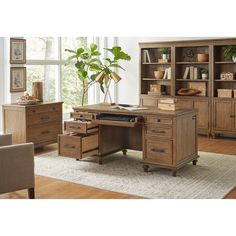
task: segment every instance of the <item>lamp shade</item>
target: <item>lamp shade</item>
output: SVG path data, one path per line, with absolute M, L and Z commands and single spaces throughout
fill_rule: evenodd
M 114 72 L 113 73 L 112 71 L 111 76 L 115 83 L 117 83 L 122 79 L 119 75 Z
M 95 82 L 102 83 L 105 77 L 105 73 L 103 71 L 99 73 L 95 80 L 97 81 Z

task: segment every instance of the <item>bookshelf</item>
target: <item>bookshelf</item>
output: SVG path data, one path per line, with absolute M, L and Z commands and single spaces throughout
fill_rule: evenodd
M 221 72 L 236 73 L 236 63 L 231 60 L 224 57 L 224 50 L 227 45 L 236 45 L 236 38 L 226 38 L 222 39 L 192 40 L 159 42 L 154 42 L 140 43 L 140 105 L 157 106 L 160 98 L 167 97 L 176 98 L 182 108 L 198 109 L 198 129 L 199 133 L 203 133 L 214 137 L 218 134 L 223 135 L 236 135 L 236 98 L 234 95 L 233 90 L 236 89 L 236 77 L 232 80 L 221 80 Z M 203 92 L 199 95 L 191 96 L 185 96 L 177 94 L 180 88 L 191 88 L 197 88 Z M 154 71 L 159 70 L 165 71 L 166 68 L 171 68 L 171 78 L 168 80 L 160 79 L 156 79 L 154 75 Z M 157 95 L 153 94 L 149 94 L 150 85 L 157 84 L 166 86 L 166 93 Z M 232 89 L 232 93 L 232 97 L 226 98 L 222 97 L 218 97 L 218 89 Z M 161 51 L 164 48 L 169 48 L 170 54 L 169 61 L 162 63 L 158 60 L 162 58 Z M 199 59 L 199 54 L 208 55 L 205 61 Z M 202 75 L 203 71 L 207 71 L 208 75 L 207 79 L 202 79 Z M 145 59 L 144 56 L 148 51 L 150 60 Z M 186 73 L 186 68 L 189 68 L 188 76 L 184 76 Z M 228 119 L 223 116 L 230 114 Z M 191 69 L 191 77 L 190 74 L 190 67 Z

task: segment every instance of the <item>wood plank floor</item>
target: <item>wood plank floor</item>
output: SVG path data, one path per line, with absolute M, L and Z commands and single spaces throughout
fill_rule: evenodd
M 36 176 L 36 195 L 37 199 L 136 199 L 141 198 L 136 196 L 125 194 L 108 191 L 87 186 L 83 185 L 70 183 L 68 182 L 46 177 Z M 236 139 L 220 138 L 214 139 L 210 139 L 203 136 L 199 136 L 198 141 L 199 147 L 199 151 L 219 153 L 232 155 L 236 155 Z M 0 195 L 0 199 L 22 199 L 27 198 L 27 191 L 25 190 Z M 39 154 L 51 151 L 56 149 L 57 145 L 48 145 L 42 150 L 37 150 L 35 154 Z M 236 199 L 236 188 L 235 188 L 227 194 L 226 199 Z

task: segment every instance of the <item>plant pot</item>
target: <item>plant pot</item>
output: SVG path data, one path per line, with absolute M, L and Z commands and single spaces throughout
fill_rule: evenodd
M 165 60 L 169 60 L 169 56 L 170 58 L 169 54 L 162 54 L 162 59 Z
M 197 61 L 200 62 L 208 62 L 209 60 L 209 54 L 208 54 L 200 53 L 202 54 L 197 54 Z
M 208 78 L 208 74 L 204 74 L 203 72 L 202 76 L 202 80 L 207 80 Z
M 232 56 L 233 63 L 234 62 L 236 62 L 236 56 Z
M 164 71 L 154 71 L 154 77 L 157 79 L 162 79 L 164 75 Z

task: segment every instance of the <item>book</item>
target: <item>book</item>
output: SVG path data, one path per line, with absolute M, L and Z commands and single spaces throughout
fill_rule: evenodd
M 171 67 L 169 67 L 167 73 L 167 79 L 171 80 Z
M 158 109 L 165 110 L 167 110 L 174 111 L 179 109 L 179 106 L 176 104 L 170 104 L 158 103 Z
M 165 70 L 164 74 L 163 79 L 167 79 L 168 68 L 166 69 Z
M 142 59 L 143 57 L 143 63 L 146 63 L 147 61 L 147 55 L 146 51 L 148 50 L 143 50 Z
M 175 104 L 176 103 L 176 99 L 172 98 L 162 98 L 164 99 L 160 99 L 158 103 L 163 104 Z
M 199 79 L 200 76 L 199 69 L 200 68 L 194 67 L 194 74 L 193 79 L 195 80 Z
M 194 67 L 192 66 L 190 66 L 190 80 L 193 80 L 194 76 Z
M 185 71 L 183 77 L 183 79 L 188 79 L 189 75 L 189 69 L 191 68 L 187 67 L 186 66 Z

